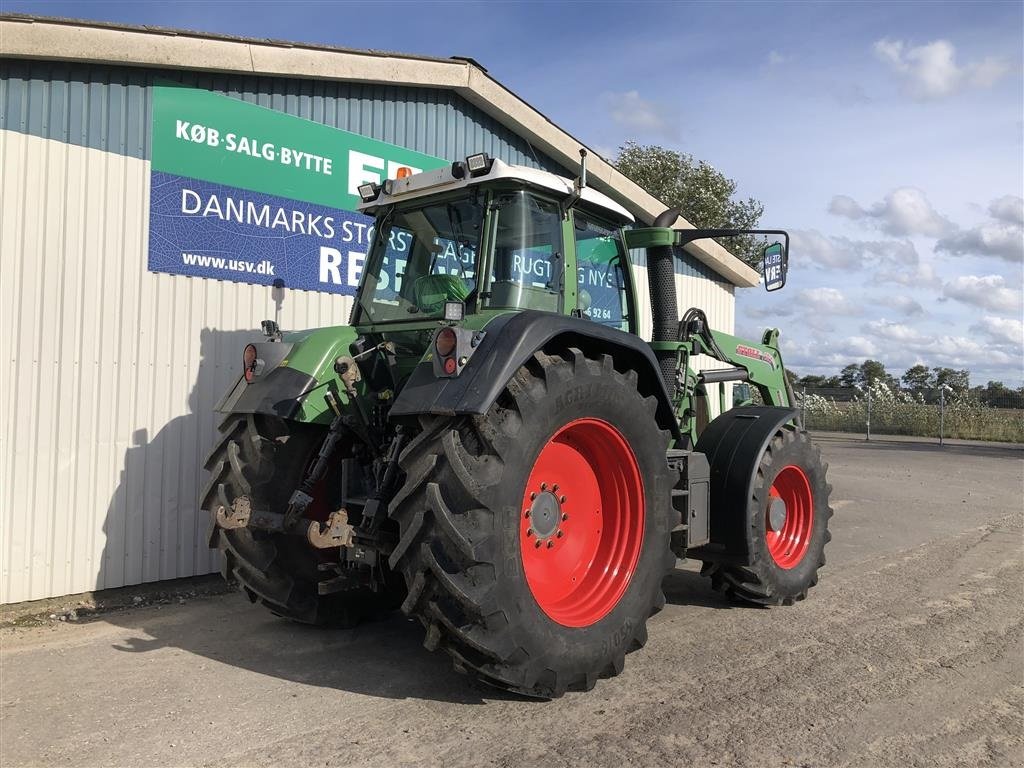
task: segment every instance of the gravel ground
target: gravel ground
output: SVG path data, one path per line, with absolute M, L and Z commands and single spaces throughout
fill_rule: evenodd
M 1024 764 L 1024 561 L 1022 550 L 1023 453 L 999 448 L 862 442 L 820 438 L 834 485 L 834 536 L 821 582 L 808 600 L 791 608 L 756 609 L 732 607 L 712 592 L 688 562 L 665 581 L 669 604 L 651 623 L 648 647 L 630 656 L 623 676 L 553 702 L 522 701 L 454 675 L 445 657 L 422 650 L 420 627 L 397 615 L 353 631 L 321 631 L 279 621 L 233 594 L 206 593 L 61 621 L 2 628 L 0 750 L 1 765 L 418 766 L 545 765 L 858 766 L 1018 766 Z

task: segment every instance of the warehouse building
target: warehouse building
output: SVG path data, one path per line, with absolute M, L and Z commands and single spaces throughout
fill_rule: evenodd
M 9 364 L 2 391 L 3 427 L 0 431 L 0 602 L 6 603 L 208 573 L 218 566 L 206 543 L 207 519 L 197 508 L 203 461 L 215 433 L 214 405 L 238 374 L 239 351 L 268 317 L 289 329 L 343 324 L 348 320 L 368 220 L 355 213 L 355 184 L 387 177 L 399 164 L 427 170 L 480 151 L 505 161 L 575 177 L 581 144 L 491 77 L 478 62 L 461 58 L 445 59 L 44 18 L 0 15 L 0 304 L 2 359 Z M 703 307 L 714 327 L 732 332 L 735 288 L 757 284 L 757 274 L 712 241 L 697 243 L 676 263 L 680 305 Z M 591 152 L 588 180 L 643 222 L 651 222 L 664 206 Z M 647 292 L 643 263 L 636 266 L 638 288 Z M 650 314 L 645 304 L 640 324 L 650 334 Z

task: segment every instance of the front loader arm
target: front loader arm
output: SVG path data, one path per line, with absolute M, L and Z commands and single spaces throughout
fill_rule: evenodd
M 702 352 L 747 372 L 746 380 L 758 389 L 764 404 L 790 408 L 794 404 L 778 344 L 779 330 L 770 328 L 764 332 L 761 343 L 756 343 L 717 331 L 710 331 L 718 351 L 706 350 Z
M 764 405 L 788 408 L 794 405 L 794 397 L 786 375 L 778 343 L 779 333 L 777 329 L 767 329 L 758 343 L 708 328 L 706 319 L 700 310 L 689 310 L 680 326 L 680 341 L 655 343 L 651 346 L 671 345 L 678 355 L 678 372 L 674 403 L 683 434 L 687 436 L 692 446 L 706 423 L 707 411 L 700 400 L 712 397 L 717 388 L 721 412 L 728 410 L 725 382 L 747 382 L 757 388 Z M 702 369 L 695 367 L 695 357 L 705 355 L 731 366 L 725 369 Z

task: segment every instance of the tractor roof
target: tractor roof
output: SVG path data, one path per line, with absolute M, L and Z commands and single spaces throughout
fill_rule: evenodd
M 487 172 L 474 176 L 463 170 L 461 179 L 453 175 L 453 166 L 411 175 L 404 178 L 390 180 L 385 183 L 378 197 L 369 203 L 360 204 L 359 211 L 371 214 L 380 208 L 392 204 L 409 202 L 424 197 L 485 184 L 491 184 L 502 181 L 517 182 L 526 186 L 554 192 L 560 196 L 567 196 L 573 193 L 574 185 L 572 181 L 552 173 L 524 166 L 510 165 L 495 159 Z M 590 187 L 585 187 L 579 197 L 584 205 L 608 216 L 619 224 L 634 223 L 634 217 L 623 207 L 609 197 Z

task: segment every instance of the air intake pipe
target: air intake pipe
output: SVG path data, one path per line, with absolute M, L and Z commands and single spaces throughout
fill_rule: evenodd
M 653 322 L 652 341 L 676 341 L 679 321 L 676 293 L 674 261 L 674 246 L 658 246 L 647 249 L 648 278 Z M 656 350 L 655 354 L 668 392 L 674 395 L 676 388 L 676 352 L 669 350 Z M 653 227 L 671 227 L 681 213 L 677 207 L 665 211 L 656 218 Z

